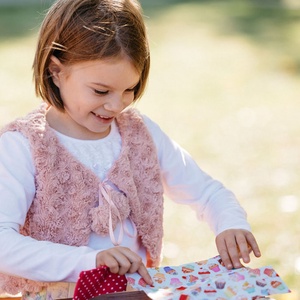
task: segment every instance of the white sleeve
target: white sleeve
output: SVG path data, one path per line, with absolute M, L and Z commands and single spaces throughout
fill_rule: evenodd
M 0 139 L 0 250 L 0 272 L 39 281 L 61 281 L 76 282 L 80 271 L 94 268 L 97 251 L 87 247 L 75 247 L 40 241 L 19 234 L 19 226 L 23 226 L 27 212 L 32 202 L 35 192 L 35 183 L 34 178 L 35 170 L 28 141 L 24 136 L 17 132 L 7 132 L 2 135 Z
M 246 213 L 237 200 L 234 194 L 223 186 L 224 185 L 201 170 L 200 168 L 188 153 L 172 140 L 161 130 L 159 126 L 147 117 L 143 116 L 146 125 L 152 136 L 157 149 L 165 193 L 168 198 L 178 203 L 190 205 L 196 211 L 198 219 L 206 221 L 216 235 L 227 229 L 242 229 L 251 230 L 246 218 Z

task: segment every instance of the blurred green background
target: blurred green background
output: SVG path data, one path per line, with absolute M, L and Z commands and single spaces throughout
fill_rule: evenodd
M 261 248 L 263 256 L 259 259 L 253 258 L 250 267 L 272 265 L 292 290 L 291 294 L 273 297 L 277 299 L 300 299 L 300 93 L 300 0 L 212 0 L 184 1 L 142 0 L 148 30 L 152 55 L 152 69 L 146 94 L 138 104 L 138 108 L 160 124 L 167 133 L 190 152 L 204 170 L 233 190 L 248 213 L 248 217 Z M 43 0 L 30 1 L 0 0 L 0 125 L 28 112 L 41 101 L 35 98 L 31 70 L 38 28 L 47 7 L 51 1 Z M 175 205 L 167 199 L 165 207 L 165 243 L 163 264 L 177 264 L 206 259 L 217 254 L 212 233 L 206 224 L 197 222 L 194 212 L 187 207 Z

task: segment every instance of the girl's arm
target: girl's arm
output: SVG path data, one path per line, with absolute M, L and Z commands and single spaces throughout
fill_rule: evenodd
M 259 250 L 255 239 L 250 231 L 250 226 L 247 220 L 246 213 L 237 200 L 234 194 L 223 186 L 219 181 L 215 180 L 201 169 L 187 152 L 176 143 L 169 138 L 155 123 L 148 118 L 144 116 L 144 120 L 153 138 L 157 149 L 162 175 L 165 193 L 169 198 L 178 203 L 190 205 L 196 211 L 198 219 L 206 221 L 217 237 L 216 242 L 218 250 L 225 264 L 229 268 L 241 266 L 239 259 L 243 258 L 244 262 L 249 262 L 249 251 L 253 250 L 256 256 L 260 256 Z
M 0 139 L 0 189 L 1 193 L 0 204 L 0 272 L 12 275 L 39 281 L 52 282 L 62 281 L 69 282 L 77 282 L 80 271 L 92 269 L 100 265 L 107 265 L 113 273 L 125 274 L 126 273 L 138 272 L 144 279 L 147 283 L 152 284 L 152 281 L 143 262 L 141 257 L 133 252 L 128 247 L 114 247 L 107 249 L 99 249 L 95 250 L 89 247 L 82 246 L 80 247 L 70 246 L 44 241 L 38 241 L 30 237 L 25 237 L 19 233 L 19 227 L 24 224 L 28 210 L 32 202 L 35 192 L 35 184 L 34 179 L 35 171 L 30 151 L 28 142 L 20 133 L 14 132 L 10 132 L 2 135 Z
M 94 250 L 88 247 L 74 247 L 48 242 L 42 242 L 19 234 L 19 227 L 23 225 L 29 208 L 35 193 L 34 175 L 35 171 L 28 143 L 26 139 L 19 133 L 15 132 L 7 132 L 2 135 L 0 139 L 0 249 L 0 272 L 40 281 L 63 281 L 76 282 L 80 271 L 95 268 L 96 262 L 96 255 L 99 251 Z
M 198 218 L 207 222 L 216 235 L 229 228 L 238 228 L 250 230 L 250 226 L 246 219 L 246 214 L 244 210 L 240 205 L 233 193 L 224 187 L 222 183 L 214 179 L 202 170 L 188 153 L 175 142 L 168 137 L 159 127 L 159 126 L 148 118 L 144 116 L 145 122 L 154 140 L 158 152 L 158 156 L 162 174 L 165 194 L 172 200 L 181 204 L 186 204 L 195 209 Z

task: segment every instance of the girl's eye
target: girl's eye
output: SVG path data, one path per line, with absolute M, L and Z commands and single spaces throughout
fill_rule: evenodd
M 108 91 L 94 90 L 95 94 L 100 95 L 107 95 L 108 93 Z

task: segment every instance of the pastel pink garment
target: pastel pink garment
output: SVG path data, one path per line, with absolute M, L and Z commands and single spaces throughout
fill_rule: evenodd
M 118 223 L 122 223 L 125 219 L 130 218 L 136 226 L 137 234 L 147 251 L 147 266 L 156 266 L 160 263 L 162 245 L 163 229 L 163 189 L 157 153 L 153 140 L 139 113 L 134 109 L 129 109 L 121 113 L 116 120 L 122 140 L 121 154 L 110 170 L 105 181 L 101 182 L 97 175 L 78 161 L 59 141 L 55 133 L 50 127 L 46 120 L 46 105 L 42 104 L 37 110 L 30 113 L 25 117 L 18 119 L 6 126 L 0 133 L 8 131 L 19 131 L 29 140 L 36 169 L 36 191 L 34 200 L 28 212 L 24 226 L 20 229 L 20 233 L 40 241 L 46 241 L 73 246 L 87 246 L 91 231 L 104 236 L 112 233 Z M 0 292 L 15 294 L 21 292 L 38 292 L 49 285 L 49 282 L 39 282 L 17 277 L 0 274 Z M 99 186 L 110 192 L 109 201 L 105 201 Z

